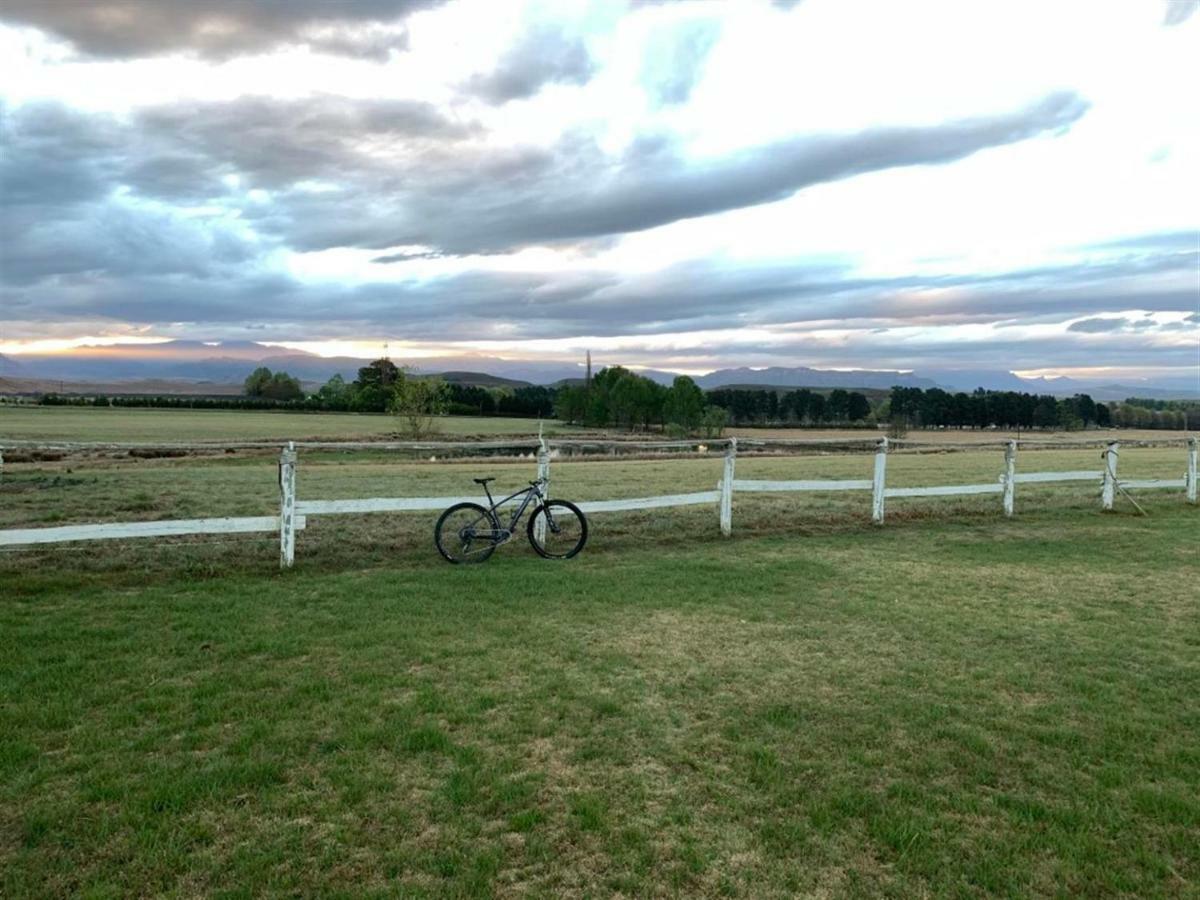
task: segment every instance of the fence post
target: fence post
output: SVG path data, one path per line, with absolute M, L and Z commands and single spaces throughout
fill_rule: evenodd
M 886 436 L 880 439 L 874 463 L 874 472 L 872 490 L 872 519 L 875 524 L 883 524 L 885 513 L 885 491 L 886 469 L 888 446 L 888 439 Z
M 1187 500 L 1194 504 L 1198 502 L 1197 466 L 1198 460 L 1198 445 L 1200 441 L 1195 437 L 1190 437 L 1188 443 L 1188 459 L 1186 475 L 1186 482 Z
M 732 505 L 733 483 L 735 476 L 735 465 L 737 450 L 737 438 L 731 436 L 724 460 L 723 479 L 722 477 L 719 511 L 721 533 L 727 537 L 731 535 L 732 527 Z
M 549 495 L 550 463 L 550 452 L 545 440 L 539 437 L 540 446 L 537 455 L 537 478 L 544 481 L 544 490 L 548 499 Z M 544 545 L 546 525 L 545 517 L 541 516 L 534 521 L 534 538 L 540 544 Z
M 1006 517 L 1013 517 L 1015 509 L 1015 468 L 1017 452 L 1017 440 L 1011 440 L 1006 444 L 1005 455 L 1005 467 L 1003 501 L 1004 513 Z
M 280 500 L 280 568 L 290 568 L 294 563 L 295 540 L 295 481 L 296 453 L 293 442 L 289 441 L 287 446 L 281 453 L 279 468 Z
M 1102 508 L 1107 511 L 1112 511 L 1115 495 L 1117 468 L 1119 456 L 1119 442 L 1114 441 L 1109 443 L 1103 455 L 1104 463 L 1102 494 Z

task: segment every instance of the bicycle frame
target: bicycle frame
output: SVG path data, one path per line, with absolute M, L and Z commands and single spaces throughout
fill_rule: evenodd
M 518 497 L 523 495 L 523 499 L 519 506 L 511 515 L 508 527 L 503 530 L 507 532 L 506 536 L 510 538 L 521 518 L 534 499 L 545 500 L 541 488 L 543 484 L 539 481 L 532 484 L 528 487 L 512 494 L 497 502 L 492 496 L 487 484 L 482 485 L 489 501 L 489 511 L 499 520 L 498 510 L 502 506 Z

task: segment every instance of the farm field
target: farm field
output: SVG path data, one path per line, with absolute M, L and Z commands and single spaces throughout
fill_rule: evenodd
M 70 544 L 0 553 L 0 896 L 240 895 L 250 883 L 269 893 L 414 896 L 1187 895 L 1200 889 L 1200 596 L 1199 511 L 1176 490 L 1134 491 L 1147 516 L 1118 496 L 1116 514 L 1100 513 L 1097 484 L 1017 485 L 1017 518 L 1002 518 L 999 495 L 889 500 L 886 526 L 870 525 L 870 493 L 734 494 L 733 538 L 720 538 L 715 505 L 592 516 L 588 548 L 569 563 L 544 562 L 521 539 L 478 567 L 452 567 L 437 559 L 430 534 L 437 512 L 313 517 L 298 535 L 296 568 L 279 573 L 277 534 Z M 96 521 L 277 513 L 276 452 L 149 458 L 96 455 L 6 462 L 0 482 L 0 529 Z M 296 477 L 300 499 L 477 494 L 472 477 L 491 474 L 512 491 L 534 476 L 533 459 L 420 460 L 386 452 L 300 451 Z M 585 501 L 713 489 L 723 469 L 720 453 L 552 460 L 552 494 Z M 888 486 L 995 482 L 1003 463 L 1000 449 L 890 454 Z M 873 454 L 739 455 L 737 478 L 870 478 Z M 1179 478 L 1187 457 L 1180 445 L 1123 449 L 1122 478 Z M 1021 450 L 1018 472 L 1101 468 L 1099 449 Z
M 394 436 L 400 429 L 400 421 L 392 415 L 374 414 L 273 412 L 268 411 L 9 406 L 0 405 L 0 439 L 114 442 L 234 441 L 281 440 L 340 440 Z M 445 416 L 437 419 L 437 434 L 446 437 L 477 435 L 537 434 L 538 424 L 536 419 L 521 418 Z M 546 435 L 576 430 L 555 421 L 544 422 Z
M 0 405 L 0 439 L 114 442 L 236 441 L 277 440 L 348 440 L 394 436 L 399 430 L 399 421 L 390 415 L 335 413 L 299 413 L 262 411 L 10 406 Z M 994 442 L 1019 437 L 1035 440 L 1157 440 L 1182 438 L 1185 433 L 1147 429 L 1093 430 L 1082 432 L 1011 432 L 1003 430 L 966 431 L 944 430 L 911 430 L 907 439 L 923 442 L 968 443 Z M 537 434 L 538 421 L 525 418 L 439 417 L 436 437 Z M 873 439 L 883 433 L 869 429 L 759 428 L 732 427 L 724 435 L 750 438 L 843 439 Z M 550 420 L 544 423 L 544 434 L 566 437 L 590 434 L 589 430 Z
M 0 896 L 242 895 L 252 883 L 265 893 L 421 896 L 1192 895 L 1200 884 L 1200 601 L 1195 508 L 1159 495 L 1143 517 L 1043 505 L 1013 521 L 964 513 L 948 519 L 763 534 L 737 528 L 729 541 L 706 534 L 598 526 L 584 555 L 564 565 L 538 560 L 524 544 L 502 548 L 485 567 L 451 567 L 434 559 L 429 545 L 398 550 L 389 515 L 354 533 L 355 551 L 301 549 L 296 570 L 279 574 L 270 542 L 248 558 L 206 545 L 177 546 L 64 553 L 0 571 Z

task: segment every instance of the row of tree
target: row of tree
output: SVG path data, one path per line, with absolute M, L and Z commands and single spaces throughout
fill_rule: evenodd
M 656 427 L 671 433 L 718 435 L 728 420 L 728 414 L 723 408 L 708 403 L 702 389 L 688 376 L 677 376 L 669 388 L 619 366 L 604 368 L 584 385 L 567 385 L 558 389 L 555 401 L 555 413 L 564 421 L 596 427 L 636 430 L 649 430 Z
M 515 388 L 448 384 L 436 378 L 418 376 L 382 358 L 360 368 L 353 382 L 336 375 L 314 393 L 306 396 L 298 379 L 260 366 L 244 381 L 245 396 L 125 396 L 69 397 L 47 393 L 36 401 L 45 405 L 85 405 L 134 407 L 276 409 L 315 411 L 392 412 L 402 415 L 412 433 L 426 430 L 433 417 L 441 414 L 551 417 L 595 427 L 647 430 L 658 428 L 672 433 L 717 435 L 725 425 L 813 425 L 891 422 L 897 427 L 1019 428 L 1074 429 L 1111 426 L 1168 429 L 1200 429 L 1200 402 L 1131 398 L 1121 403 L 1098 403 L 1085 393 L 1061 399 L 1048 395 L 978 390 L 972 393 L 896 386 L 876 410 L 860 392 L 836 389 L 826 394 L 806 389 L 790 391 L 726 388 L 703 392 L 690 377 L 678 376 L 669 388 L 619 366 L 604 369 L 587 383 L 554 388 L 531 386 Z
M 105 407 L 228 410 L 272 410 L 303 411 L 314 409 L 306 399 L 285 401 L 266 398 L 228 395 L 77 395 L 45 394 L 36 398 L 37 405 L 52 406 L 82 406 Z
M 1113 424 L 1109 408 L 1104 403 L 1096 403 L 1087 393 L 1061 399 L 1051 396 L 1008 391 L 997 392 L 978 389 L 971 394 L 949 392 L 936 388 L 924 389 L 895 386 L 892 390 L 884 414 L 892 420 L 913 427 L 940 427 L 981 428 L 993 426 L 1007 428 L 1036 428 L 1074 430 L 1091 427 L 1108 427 Z
M 1181 430 L 1200 430 L 1200 402 L 1192 401 L 1150 401 L 1154 406 L 1145 405 L 1144 401 L 1133 399 L 1120 403 L 1110 404 L 1112 424 L 1118 427 Z
M 243 385 L 243 392 L 247 397 L 280 401 L 296 401 L 304 399 L 305 395 L 300 380 L 282 371 L 273 373 L 268 367 L 258 367 L 246 378 Z
M 555 389 L 539 386 L 506 387 L 485 387 L 450 383 L 428 376 L 417 376 L 384 358 L 359 369 L 355 381 L 347 382 L 338 374 L 323 385 L 311 398 L 318 408 L 332 411 L 387 412 L 393 400 L 395 384 L 405 378 L 442 384 L 439 393 L 448 413 L 459 415 L 538 417 L 550 418 L 554 413 Z
M 851 424 L 865 421 L 871 413 L 871 406 L 866 396 L 858 392 L 835 389 L 827 395 L 807 389 L 802 389 L 781 393 L 773 390 L 721 388 L 708 391 L 708 402 L 727 410 L 731 421 L 739 425 L 762 424 L 796 425 Z

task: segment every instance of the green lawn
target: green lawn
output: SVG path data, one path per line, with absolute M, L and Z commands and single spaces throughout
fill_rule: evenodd
M 1200 885 L 1200 614 L 1195 509 L 1165 499 L 1149 502 L 1149 518 L 1065 509 L 1031 514 L 1018 521 L 936 521 L 822 534 L 714 538 L 657 546 L 603 526 L 584 555 L 565 565 L 537 560 L 525 546 L 503 548 L 487 566 L 454 568 L 435 561 L 428 549 L 342 568 L 309 558 L 287 575 L 227 565 L 206 577 L 191 545 L 156 549 L 164 563 L 95 571 L 63 565 L 5 572 L 0 622 L 0 896 L 256 895 L 561 896 L 1194 895 Z
M 325 439 L 338 440 L 395 435 L 402 425 L 396 417 L 378 414 L 306 413 L 259 411 L 10 406 L 0 405 L 0 439 L 117 442 L 232 441 Z M 436 433 L 447 436 L 537 434 L 538 424 L 536 419 L 465 417 L 448 416 L 437 419 Z M 545 434 L 557 434 L 571 429 L 556 422 L 546 422 Z

